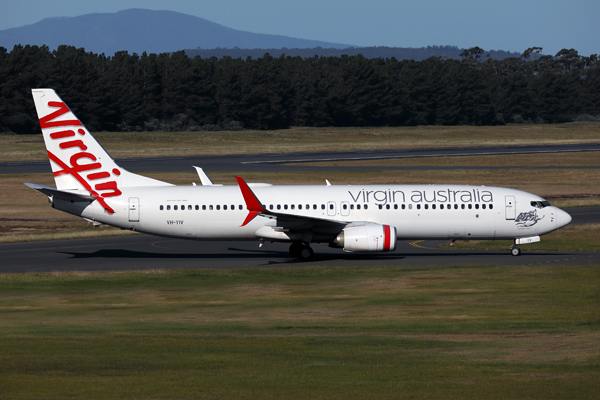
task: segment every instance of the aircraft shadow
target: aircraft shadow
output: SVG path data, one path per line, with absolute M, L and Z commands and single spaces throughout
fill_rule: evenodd
M 316 253 L 312 260 L 300 260 L 293 258 L 285 251 L 252 250 L 229 248 L 227 252 L 219 253 L 167 253 L 138 251 L 122 249 L 103 249 L 91 252 L 59 252 L 63 254 L 69 255 L 71 259 L 152 259 L 175 260 L 255 260 L 260 264 L 261 259 L 266 265 L 289 264 L 311 264 L 315 262 L 348 261 L 362 262 L 367 261 L 379 262 L 384 261 L 396 262 L 408 258 L 439 258 L 441 263 L 453 263 L 460 262 L 460 258 L 470 259 L 480 256 L 491 257 L 500 256 L 507 259 L 514 259 L 511 255 L 506 252 L 492 251 L 488 252 L 446 251 L 429 251 L 409 253 L 404 252 L 390 253 Z M 554 257 L 567 255 L 563 253 L 545 252 L 534 252 L 530 253 L 524 253 L 518 258 L 524 261 L 534 256 L 550 256 Z

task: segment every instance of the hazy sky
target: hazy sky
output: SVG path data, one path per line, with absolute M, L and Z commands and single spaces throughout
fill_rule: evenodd
M 582 56 L 600 52 L 600 0 L 341 0 L 305 0 L 301 1 L 265 0 L 109 0 L 91 2 L 83 0 L 26 0 L 12 1 L 4 0 L 0 12 L 0 30 L 32 24 L 48 17 L 74 16 L 97 12 L 104 13 L 133 8 L 143 8 L 155 10 L 171 10 L 204 18 L 231 28 L 257 33 L 264 33 L 363 46 L 421 47 L 431 45 L 454 45 L 464 48 L 478 46 L 488 50 L 504 50 L 521 52 L 529 47 L 538 46 L 544 48 L 544 53 L 553 55 L 563 48 L 575 48 Z

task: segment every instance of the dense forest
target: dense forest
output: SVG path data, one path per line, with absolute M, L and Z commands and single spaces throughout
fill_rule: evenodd
M 360 56 L 322 57 L 272 57 L 267 54 L 258 59 L 189 57 L 182 51 L 170 54 L 130 54 L 121 51 L 110 57 L 67 46 L 51 51 L 46 47 L 17 45 L 10 52 L 0 46 L 0 130 L 22 134 L 39 133 L 39 127 L 30 91 L 34 87 L 53 87 L 91 130 L 126 131 L 174 130 L 275 129 L 297 126 L 483 125 L 513 123 L 566 122 L 576 120 L 596 120 L 600 114 L 600 62 L 597 56 L 582 57 L 574 50 L 563 50 L 554 56 L 539 56 L 540 48 L 527 49 L 521 57 L 494 60 L 478 47 L 462 51 L 461 60 L 433 58 L 421 61 L 374 58 Z

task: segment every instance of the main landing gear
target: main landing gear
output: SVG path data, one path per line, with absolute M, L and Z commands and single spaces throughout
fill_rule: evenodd
M 515 243 L 510 247 L 511 253 L 514 256 L 520 256 L 521 254 L 521 250 Z
M 300 242 L 293 242 L 290 246 L 289 251 L 290 255 L 303 261 L 310 260 L 314 257 L 314 252 L 308 243 Z

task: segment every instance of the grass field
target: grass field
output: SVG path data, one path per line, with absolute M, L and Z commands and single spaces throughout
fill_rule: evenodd
M 594 265 L 575 267 L 549 266 L 497 267 L 454 266 L 363 268 L 307 268 L 211 271 L 158 271 L 107 273 L 68 273 L 0 275 L 2 294 L 0 298 L 0 393 L 8 399 L 67 398 L 110 399 L 379 399 L 480 399 L 597 399 L 600 387 L 600 267 Z
M 467 146 L 484 145 L 515 145 L 551 143 L 587 143 L 600 141 L 600 123 L 573 123 L 571 124 L 513 125 L 493 127 L 456 126 L 455 127 L 433 126 L 365 128 L 296 128 L 272 131 L 210 132 L 132 132 L 118 133 L 100 132 L 93 134 L 113 158 L 133 157 L 271 153 L 307 151 L 332 151 L 378 149 Z M 16 135 L 0 134 L 0 162 L 9 161 L 46 160 L 47 156 L 41 135 Z

